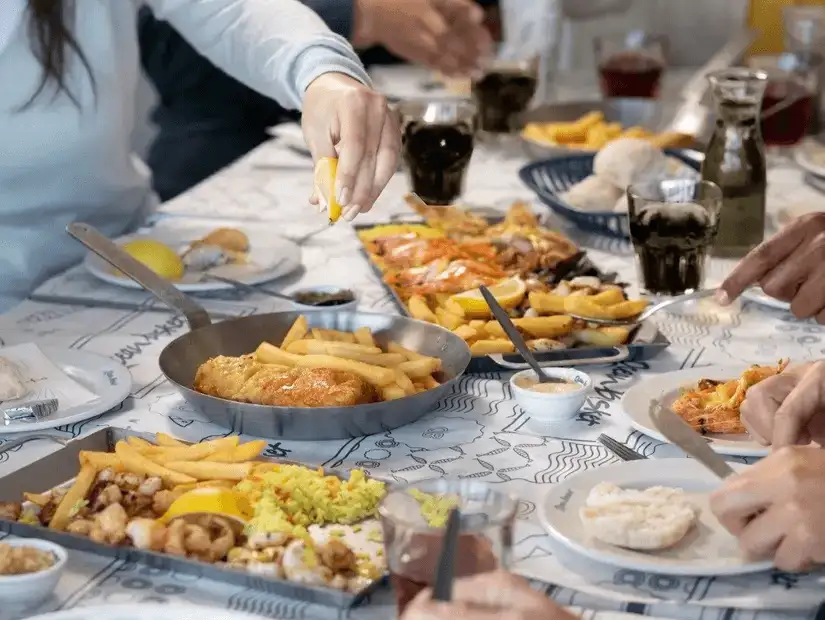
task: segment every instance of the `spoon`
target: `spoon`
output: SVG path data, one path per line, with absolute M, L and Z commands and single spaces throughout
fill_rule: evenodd
M 539 363 L 533 355 L 522 336 L 506 312 L 497 301 L 485 286 L 481 286 L 479 290 L 490 308 L 493 315 L 502 327 L 504 331 L 519 353 L 530 366 L 536 374 L 539 383 L 566 383 L 563 379 L 548 376 L 541 367 Z
M 249 294 L 262 294 L 267 296 L 284 300 L 304 306 L 323 307 L 330 307 L 337 304 L 329 304 L 330 299 L 336 298 L 336 293 L 329 293 L 327 298 L 316 301 L 304 300 L 268 289 L 264 287 L 256 286 L 255 287 L 237 280 L 211 274 L 204 274 L 201 279 L 219 282 L 227 284 L 240 291 Z M 337 296 L 340 297 L 340 304 L 347 303 L 353 300 L 352 293 L 345 289 L 340 289 Z
M 713 288 L 681 295 L 668 299 L 647 308 L 641 313 L 635 316 L 624 319 L 611 319 L 588 317 L 571 313 L 565 313 L 570 317 L 588 322 L 589 323 L 608 326 L 634 326 L 644 321 L 654 314 L 670 306 L 690 301 L 714 296 L 719 289 Z

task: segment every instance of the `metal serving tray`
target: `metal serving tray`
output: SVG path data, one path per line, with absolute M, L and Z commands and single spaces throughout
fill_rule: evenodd
M 611 347 L 580 347 L 535 354 L 536 359 L 544 366 L 553 367 L 561 367 L 591 365 L 604 365 L 627 361 L 643 361 L 653 358 L 670 345 L 669 341 L 652 322 L 645 322 L 636 327 L 631 333 L 627 344 Z M 472 358 L 465 372 L 467 374 L 478 374 L 529 369 L 529 366 L 519 354 L 492 354 Z M 391 297 L 399 312 L 405 316 L 412 316 L 392 287 L 384 283 L 382 273 L 362 244 L 361 251 L 384 288 Z M 388 224 L 370 224 L 355 227 L 357 231 L 366 230 Z M 487 218 L 493 223 L 502 218 Z M 424 221 L 410 217 L 407 221 Z
M 280 579 L 276 579 L 159 553 L 126 547 L 117 547 L 95 543 L 84 537 L 50 530 L 44 527 L 28 525 L 0 519 L 0 531 L 22 537 L 46 539 L 67 548 L 144 565 L 157 570 L 167 570 L 196 576 L 306 602 L 341 608 L 353 607 L 365 601 L 373 591 L 386 581 L 386 577 L 376 581 L 358 594 L 343 592 L 332 589 L 308 586 Z M 25 492 L 43 493 L 67 483 L 66 472 L 77 472 L 79 468 L 79 454 L 81 450 L 113 452 L 116 442 L 132 436 L 152 441 L 152 435 L 111 427 L 72 441 L 65 447 L 39 460 L 0 479 L 0 501 L 20 502 Z M 275 459 L 259 458 L 263 462 L 288 462 Z

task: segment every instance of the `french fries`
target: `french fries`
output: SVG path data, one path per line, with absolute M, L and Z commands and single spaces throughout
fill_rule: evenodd
M 160 432 L 155 435 L 155 440 L 158 446 L 175 447 L 183 447 L 187 445 L 171 436 Z
M 413 295 L 408 301 L 407 306 L 413 318 L 431 323 L 438 323 L 438 318 L 429 307 L 425 298 L 419 295 Z
M 126 441 L 118 441 L 115 447 L 115 453 L 123 464 L 125 469 L 132 472 L 150 476 L 156 476 L 161 478 L 167 486 L 173 486 L 195 482 L 195 478 L 185 474 L 171 470 L 150 460 L 144 456 Z
M 219 463 L 207 461 L 176 461 L 167 463 L 167 467 L 174 472 L 178 472 L 199 481 L 218 480 L 229 480 L 240 481 L 251 473 L 253 462 L 227 463 Z
M 586 114 L 573 122 L 528 123 L 522 133 L 523 137 L 531 141 L 580 150 L 599 150 L 612 141 L 621 138 L 633 138 L 645 140 L 662 149 L 669 148 L 690 147 L 694 141 L 694 136 L 677 132 L 665 132 L 657 134 L 639 126 L 624 128 L 619 123 L 607 122 L 602 113 L 595 111 Z
M 441 385 L 432 375 L 440 372 L 441 360 L 423 355 L 392 341 L 382 348 L 368 328 L 362 327 L 352 333 L 308 327 L 305 317 L 301 316 L 289 330 L 280 347 L 267 341 L 260 344 L 254 354 L 258 362 L 292 368 L 327 368 L 353 373 L 375 387 L 383 400 L 393 400 Z M 145 456 L 160 465 L 167 465 L 178 460 L 170 444 L 165 450 L 158 449 L 145 451 Z M 199 458 L 212 462 L 231 463 L 243 460 L 230 450 L 214 451 Z M 464 318 L 457 313 L 462 310 L 454 303 L 451 310 L 439 308 L 440 318 L 436 317 L 436 321 L 450 320 L 458 327 L 463 326 Z M 205 454 L 206 448 L 191 449 L 190 455 Z M 441 300 L 446 304 L 451 300 L 446 296 Z M 186 463 L 200 459 L 186 458 Z
M 281 347 L 285 349 L 293 342 L 303 339 L 308 332 L 308 324 L 305 316 L 300 315 L 292 325 L 282 340 Z
M 60 502 L 49 524 L 49 528 L 58 531 L 64 531 L 68 525 L 73 515 L 72 512 L 88 495 L 96 480 L 97 474 L 97 470 L 92 464 L 82 465 L 80 472 L 69 489 Z

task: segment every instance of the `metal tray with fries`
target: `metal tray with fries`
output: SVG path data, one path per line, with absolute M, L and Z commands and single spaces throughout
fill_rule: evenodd
M 582 345 L 534 354 L 538 361 L 544 366 L 555 367 L 591 365 L 604 365 L 626 361 L 643 361 L 654 357 L 670 345 L 669 341 L 652 322 L 645 322 L 633 328 L 622 344 Z M 485 355 L 474 355 L 465 372 L 475 374 L 527 369 L 530 367 L 519 354 L 492 353 Z M 391 297 L 400 314 L 407 316 L 414 316 L 398 295 L 394 288 L 385 282 L 381 268 L 375 263 L 366 247 L 362 244 L 361 250 L 373 271 Z M 354 227 L 358 233 L 375 228 L 404 225 L 397 221 L 388 223 L 363 225 Z M 477 217 L 482 217 L 491 225 L 501 223 L 502 216 L 489 217 L 487 214 L 475 213 Z M 409 218 L 405 218 L 405 223 L 424 223 L 423 218 L 416 218 L 412 213 Z M 613 278 L 616 274 L 606 274 L 596 269 L 602 278 Z M 595 268 L 581 252 L 583 260 L 591 270 Z
M 381 570 L 377 579 L 364 579 L 364 587 L 355 593 L 348 591 L 298 582 L 228 566 L 123 545 L 98 543 L 85 536 L 60 531 L 39 524 L 35 525 L 0 518 L 0 531 L 22 537 L 46 539 L 67 548 L 145 565 L 154 569 L 175 571 L 307 602 L 341 608 L 349 608 L 363 602 L 379 586 L 386 581 L 386 570 Z M 106 428 L 71 442 L 57 451 L 0 479 L 0 502 L 20 502 L 26 494 L 48 494 L 56 489 L 69 488 L 77 486 L 87 467 L 80 467 L 81 462 L 89 463 L 81 453 L 93 452 L 98 468 L 109 458 L 121 457 L 121 451 L 114 452 L 119 444 L 133 442 L 152 442 L 155 436 L 117 428 Z M 270 459 L 257 456 L 249 461 L 282 465 L 302 465 L 294 462 Z M 77 472 L 77 478 L 67 481 L 65 472 Z M 348 477 L 333 470 L 325 473 L 343 479 Z M 178 449 L 203 445 L 181 443 Z M 329 541 L 342 532 L 329 532 Z M 241 444 L 235 448 L 242 448 L 248 444 Z

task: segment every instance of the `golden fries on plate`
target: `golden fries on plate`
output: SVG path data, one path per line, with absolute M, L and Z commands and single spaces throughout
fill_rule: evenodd
M 437 387 L 441 383 L 434 377 L 441 371 L 441 360 L 414 352 L 394 342 L 388 343 L 385 349 L 377 344 L 371 331 L 364 326 L 351 333 L 337 330 L 309 329 L 302 314 L 288 331 L 280 346 L 265 342 L 261 342 L 254 355 L 258 362 L 293 368 L 325 368 L 350 372 L 358 376 L 376 388 L 383 400 L 393 400 Z
M 619 123 L 607 121 L 601 112 L 595 111 L 586 114 L 573 122 L 528 123 L 521 134 L 525 139 L 537 143 L 582 151 L 598 151 L 612 141 L 621 138 L 634 138 L 646 140 L 661 149 L 690 147 L 694 141 L 694 136 L 676 132 L 655 133 L 643 127 L 635 126 L 624 128 Z

